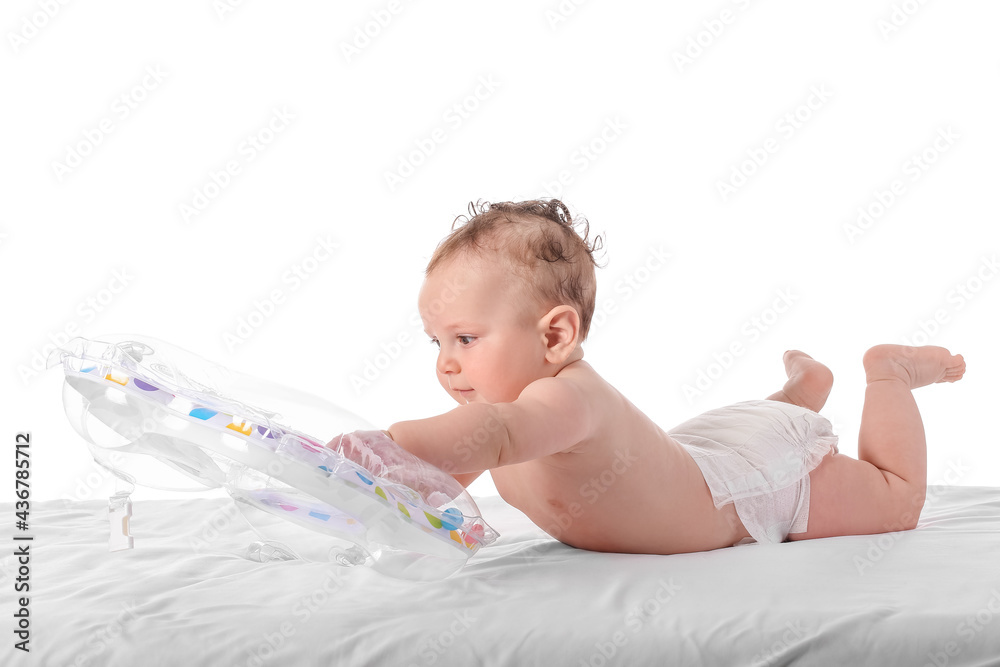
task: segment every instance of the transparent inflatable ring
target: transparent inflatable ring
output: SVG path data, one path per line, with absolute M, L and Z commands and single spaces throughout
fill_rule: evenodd
M 366 564 L 390 576 L 420 580 L 441 579 L 460 570 L 477 550 L 494 542 L 499 535 L 481 518 L 472 496 L 451 476 L 400 448 L 381 431 L 374 430 L 353 414 L 299 391 L 226 369 L 178 348 L 146 336 L 118 335 L 96 340 L 75 338 L 49 356 L 49 367 L 61 365 L 65 373 L 63 397 L 67 418 L 86 441 L 96 461 L 130 486 L 111 498 L 112 550 L 131 548 L 129 493 L 134 483 L 160 488 L 191 490 L 224 487 L 264 542 L 251 543 L 246 556 L 259 560 L 295 558 L 330 561 L 345 565 Z M 328 444 L 295 428 L 298 423 L 342 435 Z M 263 407 L 284 401 L 289 404 L 273 411 Z

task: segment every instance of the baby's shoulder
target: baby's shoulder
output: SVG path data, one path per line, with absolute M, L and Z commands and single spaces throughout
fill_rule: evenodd
M 562 368 L 554 377 L 574 382 L 601 380 L 600 376 L 594 368 L 587 362 L 581 359 L 570 364 Z
M 555 397 L 561 397 L 565 400 L 586 404 L 591 407 L 595 407 L 605 401 L 609 392 L 614 392 L 613 388 L 588 364 L 582 360 L 573 363 L 562 369 L 555 376 L 542 378 L 533 382 L 526 387 L 522 395 L 538 397 L 544 396 Z
M 602 378 L 591 365 L 582 359 L 563 368 L 554 378 L 570 383 L 591 394 L 603 394 L 614 391 L 610 384 Z

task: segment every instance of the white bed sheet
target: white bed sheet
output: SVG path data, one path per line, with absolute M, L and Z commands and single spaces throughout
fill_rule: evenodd
M 109 554 L 105 502 L 37 502 L 32 510 L 30 655 L 14 650 L 9 612 L 0 664 L 121 666 L 196 665 L 786 665 L 1000 665 L 1000 488 L 931 487 L 918 530 L 889 535 L 846 537 L 670 556 L 606 554 L 576 550 L 554 541 L 497 497 L 476 499 L 485 517 L 502 535 L 496 544 L 480 552 L 461 573 L 439 583 L 412 583 L 389 578 L 368 569 L 299 561 L 259 564 L 238 555 L 254 535 L 222 499 L 136 502 L 132 522 L 135 550 Z M 9 600 L 16 563 L 8 556 L 2 562 L 2 585 Z M 8 517 L 14 513 L 9 502 L 0 506 Z

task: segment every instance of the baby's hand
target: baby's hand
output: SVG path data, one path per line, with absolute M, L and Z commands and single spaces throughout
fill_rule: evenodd
M 433 507 L 459 496 L 465 490 L 452 476 L 429 464 L 401 447 L 384 431 L 356 431 L 334 437 L 326 446 L 334 450 L 345 458 L 363 467 L 376 477 L 405 486 L 414 491 Z
M 335 436 L 326 446 L 336 451 L 346 458 L 360 465 L 374 475 L 384 477 L 389 471 L 390 463 L 384 458 L 395 458 L 388 455 L 392 448 L 398 447 L 383 431 L 356 431 Z

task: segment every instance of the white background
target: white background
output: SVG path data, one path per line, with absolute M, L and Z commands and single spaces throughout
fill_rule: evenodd
M 841 451 L 854 455 L 864 387 L 861 355 L 873 343 L 914 341 L 947 346 L 968 360 L 966 379 L 917 392 L 928 435 L 929 482 L 1000 486 L 996 424 L 1000 283 L 992 267 L 1000 247 L 996 208 L 1000 60 L 996 2 L 759 2 L 652 3 L 276 2 L 68 3 L 15 0 L 2 8 L 0 262 L 4 309 L 1 435 L 11 453 L 16 432 L 31 431 L 33 498 L 101 498 L 111 490 L 61 411 L 59 372 L 37 373 L 37 359 L 69 330 L 93 338 L 116 332 L 150 334 L 237 369 L 307 390 L 385 427 L 394 421 L 438 414 L 454 406 L 433 378 L 434 351 L 412 319 L 425 261 L 470 200 L 507 200 L 559 195 L 607 241 L 599 277 L 599 310 L 585 356 L 609 381 L 665 428 L 722 403 L 767 396 L 784 383 L 781 354 L 796 347 L 829 364 L 838 378 L 825 412 L 841 436 Z M 261 324 L 253 312 L 277 289 L 285 298 Z M 236 345 L 226 341 L 248 319 L 260 324 Z M 880 214 L 851 236 L 861 206 Z M 353 382 L 369 363 L 382 366 L 365 387 Z M 284 278 L 303 266 L 314 270 L 299 284 Z M 3 484 L 12 490 L 11 455 L 5 455 Z M 684 395 L 703 371 L 702 395 Z M 227 179 L 218 175 L 232 160 L 240 171 Z M 338 247 L 325 255 L 318 238 Z M 294 118 L 280 126 L 274 110 Z M 472 491 L 489 493 L 486 478 Z M 742 354 L 725 358 L 734 342 Z

